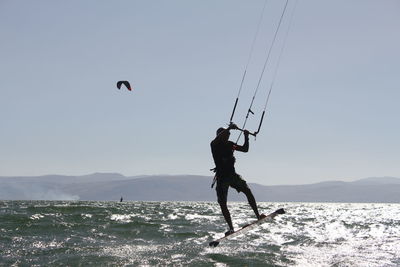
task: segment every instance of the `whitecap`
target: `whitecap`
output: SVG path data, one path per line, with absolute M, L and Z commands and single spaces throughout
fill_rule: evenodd
M 123 214 L 112 214 L 110 217 L 111 220 L 116 221 L 123 222 L 127 223 L 133 221 L 131 220 L 132 216 L 133 215 L 127 214 L 129 215 Z
M 43 218 L 45 217 L 41 214 L 35 214 L 31 216 L 30 219 L 33 220 L 38 220 L 42 218 Z
M 170 220 L 176 220 L 178 217 L 178 215 L 174 214 L 170 214 L 166 217 Z

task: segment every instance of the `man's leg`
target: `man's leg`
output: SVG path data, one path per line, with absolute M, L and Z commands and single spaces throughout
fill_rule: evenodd
M 243 192 L 246 196 L 249 204 L 253 210 L 258 220 L 259 219 L 261 218 L 257 207 L 256 201 L 252 192 L 248 186 L 246 181 L 242 179 L 240 175 L 236 174 L 236 176 L 234 180 L 234 184 L 232 186 L 239 192 Z
M 229 227 L 229 229 L 233 231 L 234 229 L 233 227 L 231 218 L 229 210 L 228 210 L 226 202 L 224 203 L 219 203 L 221 208 L 221 210 L 226 221 Z
M 254 196 L 251 191 L 249 187 L 246 184 L 246 188 L 244 188 L 242 192 L 246 195 L 249 204 L 253 210 L 258 220 L 259 218 L 260 220 L 260 215 L 258 209 Z
M 233 231 L 234 229 L 233 227 L 230 213 L 227 207 L 227 197 L 229 185 L 224 186 L 222 183 L 217 183 L 216 191 L 217 191 L 218 202 L 221 208 L 222 213 L 229 227 L 229 229 Z

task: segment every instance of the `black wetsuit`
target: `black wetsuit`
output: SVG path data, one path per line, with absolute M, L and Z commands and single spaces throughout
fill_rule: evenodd
M 242 179 L 240 175 L 236 173 L 234 165 L 235 163 L 235 158 L 233 154 L 235 150 L 247 152 L 248 148 L 248 138 L 245 138 L 245 143 L 243 146 L 239 146 L 230 141 L 224 142 L 220 142 L 216 139 L 211 142 L 211 147 L 212 153 L 216 167 L 217 184 L 216 188 L 218 200 L 219 203 L 226 203 L 227 201 L 228 188 L 230 186 L 234 188 L 239 192 L 244 192 L 248 187 L 246 181 Z

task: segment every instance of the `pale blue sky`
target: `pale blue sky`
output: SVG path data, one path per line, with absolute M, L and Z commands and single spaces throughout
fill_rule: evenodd
M 54 1 L 0 0 L 0 176 L 56 174 L 80 175 L 95 172 L 118 172 L 128 176 L 147 174 L 188 174 L 213 175 L 208 171 L 213 165 L 209 144 L 217 129 L 228 122 L 264 0 L 138 1 Z M 291 27 L 262 130 L 256 141 L 250 139 L 250 153 L 237 155 L 237 171 L 250 182 L 265 184 L 299 184 L 330 180 L 351 180 L 373 176 L 400 176 L 400 124 L 398 119 L 400 94 L 400 1 L 341 0 L 327 1 L 298 0 Z M 269 0 L 236 115 L 235 122 L 241 124 L 264 61 L 267 46 L 285 1 Z M 251 130 L 257 126 L 272 71 L 267 69 L 254 109 L 257 114 L 248 122 Z M 132 92 L 116 89 L 116 80 L 128 79 L 135 88 Z M 291 0 L 288 7 L 288 16 L 296 3 Z M 289 20 L 286 16 L 282 26 L 285 31 Z

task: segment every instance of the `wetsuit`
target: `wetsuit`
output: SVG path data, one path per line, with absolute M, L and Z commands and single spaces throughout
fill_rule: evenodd
M 236 173 L 234 165 L 235 163 L 234 150 L 242 151 L 243 152 L 247 152 L 249 147 L 249 142 L 248 137 L 245 137 L 245 142 L 243 146 L 237 145 L 230 141 L 224 142 L 219 141 L 217 138 L 211 142 L 211 147 L 212 153 L 216 167 L 217 184 L 216 188 L 218 200 L 219 204 L 227 202 L 228 187 L 230 186 L 234 188 L 239 192 L 244 192 L 248 190 L 248 187 L 246 181 L 242 179 L 240 175 Z

